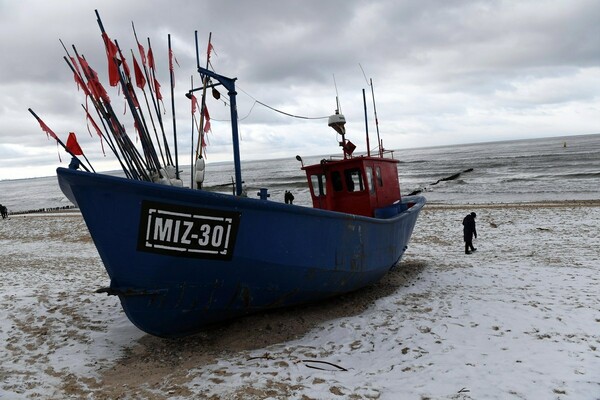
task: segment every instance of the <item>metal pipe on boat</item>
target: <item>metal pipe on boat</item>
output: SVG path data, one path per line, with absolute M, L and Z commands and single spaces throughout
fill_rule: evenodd
M 236 181 L 236 193 L 239 197 L 242 193 L 242 187 L 241 166 L 239 150 L 239 139 L 238 135 L 237 114 L 236 94 L 234 82 L 232 79 L 231 82 L 232 87 L 229 91 L 230 105 L 230 110 L 232 122 L 232 130 L 233 150 Z
M 365 89 L 362 89 L 363 99 L 364 108 L 365 122 L 366 138 L 367 154 L 370 158 L 370 145 L 369 141 L 368 122 L 367 107 L 366 100 Z
M 214 78 L 227 89 L 230 101 L 230 111 L 232 132 L 233 152 L 235 172 L 235 194 L 238 196 L 242 195 L 243 190 L 242 185 L 241 166 L 239 146 L 237 103 L 236 99 L 237 93 L 235 89 L 235 80 L 238 78 L 229 78 L 218 74 L 208 69 L 199 66 L 198 43 L 196 34 L 196 45 L 197 57 L 198 71 L 203 79 L 203 91 L 206 87 L 207 78 Z

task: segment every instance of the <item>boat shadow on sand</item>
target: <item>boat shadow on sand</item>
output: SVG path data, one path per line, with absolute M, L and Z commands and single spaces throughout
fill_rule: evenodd
M 372 306 L 374 302 L 406 287 L 411 286 L 426 267 L 426 263 L 421 261 L 406 261 L 385 275 L 379 282 L 356 291 L 316 303 L 271 310 L 247 316 L 205 328 L 197 334 L 183 338 L 167 339 L 146 335 L 139 339 L 135 345 L 126 350 L 126 354 L 104 375 L 103 380 L 112 382 L 120 377 L 123 371 L 135 370 L 143 363 L 144 369 L 160 376 L 164 372 L 176 369 L 186 370 L 208 364 L 228 353 L 235 354 L 240 352 L 264 349 L 270 346 L 287 342 L 300 338 L 320 325 L 334 319 L 354 316 L 362 313 Z M 145 376 L 151 381 L 151 376 Z

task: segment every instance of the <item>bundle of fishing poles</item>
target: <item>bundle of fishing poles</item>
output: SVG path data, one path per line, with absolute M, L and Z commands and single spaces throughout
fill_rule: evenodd
M 139 41 L 133 23 L 132 27 L 141 60 L 141 67 L 131 49 L 131 56 L 134 66 L 133 74 L 135 85 L 143 95 L 146 111 L 142 108 L 142 102 L 134 87 L 131 70 L 117 41 L 109 38 L 96 9 L 97 21 L 102 34 L 108 61 L 108 72 L 109 84 L 114 87 L 118 86 L 126 101 L 126 106 L 131 115 L 141 148 L 140 152 L 126 131 L 125 127 L 119 120 L 106 90 L 100 81 L 97 73 L 89 64 L 84 56 L 79 53 L 73 44 L 73 56 L 60 41 L 67 55 L 63 58 L 73 73 L 78 88 L 83 91 L 86 97 L 86 105 L 82 104 L 88 124 L 88 130 L 93 129 L 100 138 L 103 154 L 105 142 L 115 156 L 127 178 L 179 186 L 183 185 L 180 175 L 177 146 L 177 136 L 174 95 L 174 73 L 173 69 L 174 57 L 171 47 L 171 38 L 168 34 L 168 42 L 174 152 L 173 156 L 166 134 L 161 109 L 164 105 L 159 83 L 156 77 L 156 69 L 149 37 L 147 54 Z M 192 102 L 192 115 L 193 119 L 192 144 L 195 129 L 198 133 L 198 145 L 195 156 L 196 164 L 202 167 L 196 174 L 203 173 L 204 161 L 201 156 L 205 145 L 204 135 L 210 128 L 208 112 L 203 97 L 200 112 L 200 124 L 194 119 L 198 101 L 190 92 L 188 96 Z M 76 166 L 88 171 L 93 168 L 77 142 L 74 133 L 70 133 L 68 143 L 64 144 L 33 110 L 29 109 L 47 135 L 52 137 L 77 161 Z M 198 176 L 196 186 L 201 187 L 201 180 Z M 207 64 L 211 48 L 209 39 Z M 83 156 L 86 163 L 78 159 L 79 154 Z M 208 84 L 204 76 L 203 83 Z

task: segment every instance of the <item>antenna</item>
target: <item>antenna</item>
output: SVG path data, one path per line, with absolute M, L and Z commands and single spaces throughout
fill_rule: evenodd
M 374 115 L 377 134 L 378 145 L 379 149 L 379 154 L 381 158 L 383 155 L 383 148 L 382 143 L 380 137 L 378 121 L 376 106 L 375 102 L 374 89 L 372 81 L 372 79 L 367 80 L 367 78 L 363 68 L 361 64 L 359 62 L 359 66 L 367 83 L 368 86 L 370 86 L 371 90 L 373 105 Z
M 336 113 L 340 113 L 342 112 L 339 100 L 339 97 L 337 85 L 335 78 L 335 74 L 332 74 L 333 78 L 334 85 L 336 93 Z

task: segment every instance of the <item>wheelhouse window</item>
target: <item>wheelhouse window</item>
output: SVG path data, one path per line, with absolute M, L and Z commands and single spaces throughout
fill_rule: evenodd
M 373 171 L 372 167 L 366 167 L 365 170 L 367 178 L 368 185 L 370 193 L 373 194 L 375 193 L 375 187 L 374 180 Z
M 381 187 L 383 186 L 383 182 L 382 178 L 381 169 L 378 165 L 376 168 L 376 177 L 378 184 L 379 187 Z
M 361 172 L 361 170 L 357 168 L 353 169 L 344 170 L 345 176 L 346 185 L 348 192 L 353 192 L 362 191 L 365 189 Z
M 311 175 L 311 182 L 313 194 L 316 196 L 326 196 L 326 178 L 324 174 L 314 174 L 316 175 Z
M 339 192 L 343 190 L 343 186 L 341 174 L 339 171 L 332 171 L 331 175 L 331 179 L 333 188 L 334 191 Z

